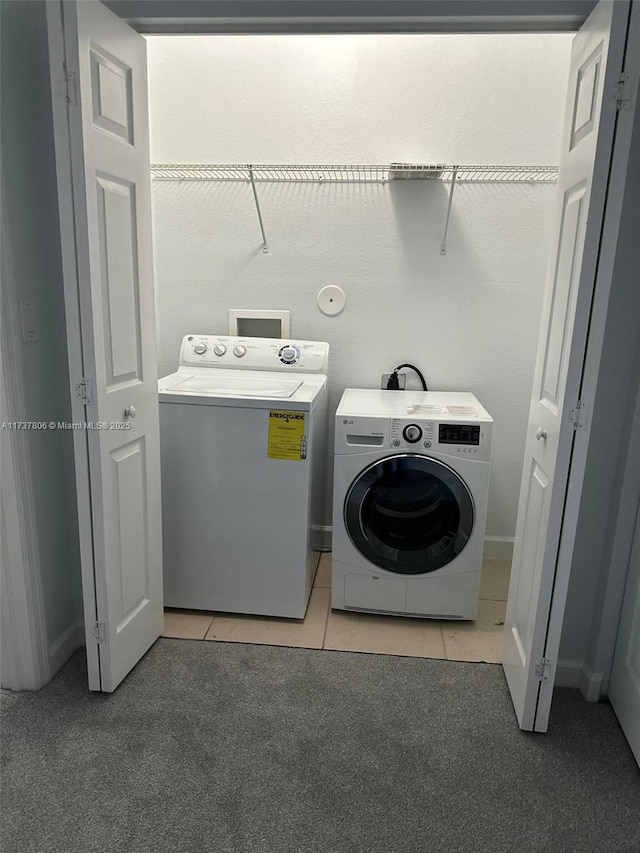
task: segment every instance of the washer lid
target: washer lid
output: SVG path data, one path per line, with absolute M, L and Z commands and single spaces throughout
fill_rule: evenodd
M 174 383 L 163 384 L 162 391 L 174 394 L 193 394 L 208 395 L 218 397 L 268 399 L 290 399 L 303 384 L 299 379 L 284 377 L 268 378 L 251 373 L 250 375 L 238 373 L 232 376 L 215 375 L 216 371 L 210 371 L 211 375 L 193 374 L 183 375 Z
M 262 371 L 217 370 L 180 367 L 177 372 L 162 378 L 158 381 L 159 402 L 201 406 L 227 406 L 245 408 L 277 408 L 311 411 L 326 386 L 326 375 L 297 373 L 294 377 L 288 372 L 284 374 Z

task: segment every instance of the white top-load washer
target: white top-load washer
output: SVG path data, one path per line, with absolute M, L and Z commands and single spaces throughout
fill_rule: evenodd
M 476 619 L 478 604 L 490 470 L 492 418 L 472 393 L 416 392 L 346 389 L 336 412 L 334 472 L 332 582 L 332 607 L 413 616 L 453 619 Z
M 327 343 L 226 336 L 188 335 L 182 341 L 178 371 L 159 380 L 163 526 L 164 593 L 166 606 L 300 618 L 305 616 L 316 563 L 311 547 L 312 526 L 320 524 L 323 500 L 323 456 L 327 417 L 327 375 L 329 348 Z

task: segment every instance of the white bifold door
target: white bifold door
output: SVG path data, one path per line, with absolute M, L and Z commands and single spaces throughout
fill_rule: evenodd
M 74 433 L 89 685 L 92 690 L 113 691 L 159 636 L 163 621 L 159 433 L 151 229 L 146 52 L 145 40 L 97 1 L 47 3 L 67 321 L 74 421 L 88 426 Z
M 548 269 L 523 468 L 503 652 L 503 665 L 521 729 L 543 731 L 547 728 L 575 537 L 589 426 L 590 401 L 582 399 L 586 353 L 595 287 L 607 287 L 599 261 L 614 141 L 619 112 L 618 85 L 622 75 L 629 14 L 628 2 L 599 2 L 573 41 L 552 243 Z

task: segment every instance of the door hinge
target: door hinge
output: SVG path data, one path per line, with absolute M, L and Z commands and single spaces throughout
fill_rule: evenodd
M 96 621 L 93 627 L 92 634 L 97 643 L 103 643 L 106 639 L 106 625 L 104 622 Z
M 63 77 L 57 81 L 57 92 L 59 96 L 64 98 L 67 104 L 71 104 L 75 105 L 77 101 L 76 72 L 68 71 L 65 66 Z
M 572 425 L 574 430 L 585 430 L 588 424 L 590 408 L 590 403 L 579 400 L 570 411 L 569 419 Z
M 551 673 L 551 666 L 552 662 L 550 658 L 542 658 L 540 662 L 536 664 L 535 671 L 536 676 L 539 681 L 545 682 L 549 680 Z
M 626 110 L 630 108 L 631 104 L 632 75 L 628 74 L 622 74 L 614 87 L 614 96 L 616 100 L 616 110 Z
M 84 405 L 89 405 L 93 403 L 94 399 L 94 379 L 84 378 L 76 384 L 76 394 L 82 401 Z

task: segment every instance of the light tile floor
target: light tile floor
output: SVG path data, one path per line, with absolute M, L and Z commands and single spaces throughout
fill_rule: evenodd
M 261 644 L 467 661 L 498 663 L 500 658 L 511 563 L 503 560 L 485 560 L 483 565 L 478 616 L 475 622 L 439 621 L 330 610 L 331 554 L 321 554 L 306 617 L 303 621 L 288 619 L 195 611 L 166 610 L 163 636 L 184 639 Z

